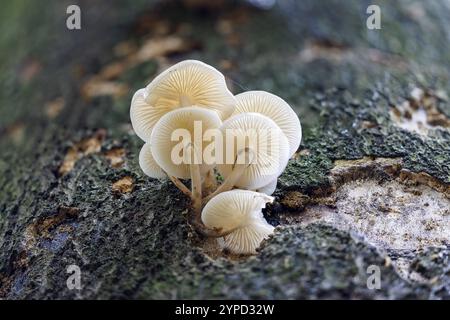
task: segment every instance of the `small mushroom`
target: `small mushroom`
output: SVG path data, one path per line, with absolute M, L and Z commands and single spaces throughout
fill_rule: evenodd
M 286 101 L 276 95 L 263 91 L 247 91 L 235 96 L 237 103 L 236 108 L 233 115 L 250 112 L 254 112 L 262 114 L 273 120 L 280 128 L 286 136 L 288 140 L 290 148 L 289 156 L 291 157 L 297 150 L 300 144 L 302 136 L 302 130 L 299 118 Z
M 263 240 L 273 233 L 274 227 L 267 223 L 262 213 L 262 210 L 268 202 L 272 202 L 274 198 L 261 193 L 245 190 L 232 190 L 220 194 L 211 199 L 206 205 L 202 212 L 201 219 L 205 226 L 214 230 L 218 230 L 226 235 L 218 239 L 218 242 L 221 247 L 227 249 L 236 254 L 255 254 L 257 249 Z
M 145 143 L 142 148 L 139 154 L 139 164 L 143 172 L 149 177 L 159 179 L 166 178 L 167 176 L 163 170 L 161 168 L 156 162 L 151 152 L 151 147 L 149 143 Z
M 289 158 L 289 145 L 286 137 L 277 125 L 269 118 L 263 115 L 256 113 L 242 113 L 234 116 L 224 122 L 221 129 L 224 138 L 223 163 L 218 163 L 217 168 L 229 186 L 252 190 L 264 187 L 278 177 L 285 168 Z M 245 152 L 253 157 L 252 161 L 239 153 Z M 227 179 L 234 179 L 231 184 Z M 235 159 L 235 162 L 230 162 L 229 159 Z M 246 162 L 238 161 L 243 158 Z M 227 191 L 223 189 L 219 191 Z
M 155 126 L 151 136 L 151 151 L 156 162 L 168 175 L 183 179 L 189 179 L 191 175 L 191 164 L 200 164 L 201 172 L 205 173 L 211 169 L 211 165 L 204 162 L 202 158 L 203 151 L 207 144 L 203 142 L 200 130 L 204 132 L 210 129 L 218 129 L 222 123 L 216 112 L 194 106 L 174 110 L 166 114 L 159 120 Z M 191 145 L 198 150 L 191 152 L 187 147 Z M 182 135 L 184 131 L 186 135 Z
M 274 179 L 273 181 L 266 185 L 262 187 L 255 190 L 257 192 L 263 193 L 267 195 L 271 195 L 275 192 L 277 184 L 277 179 Z
M 202 62 L 194 60 L 186 60 L 172 66 L 160 74 L 145 88 L 138 90 L 133 97 L 130 110 L 130 116 L 133 128 L 138 136 L 143 140 L 147 142 L 150 140 L 153 127 L 163 115 L 175 109 L 190 106 L 197 106 L 216 111 L 222 121 L 229 117 L 234 111 L 236 100 L 226 85 L 224 76 L 216 69 Z

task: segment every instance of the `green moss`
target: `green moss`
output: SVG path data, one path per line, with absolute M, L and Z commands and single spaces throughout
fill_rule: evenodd
M 146 86 L 144 79 L 151 79 L 155 76 L 158 66 L 157 61 L 151 60 L 146 62 L 139 64 L 127 70 L 119 77 L 119 81 L 124 83 L 128 85 L 130 89 L 135 91 Z M 127 101 L 129 102 L 129 97 L 127 97 Z
M 239 263 L 232 263 L 221 260 L 210 262 L 199 256 L 195 261 L 199 268 L 173 267 L 174 273 L 159 280 L 150 279 L 143 284 L 144 293 L 157 292 L 157 297 L 196 298 L 248 298 L 252 299 L 269 298 L 279 299 L 288 298 L 325 298 L 342 297 L 342 292 L 348 292 L 348 298 L 380 297 L 391 291 L 410 293 L 406 283 L 398 279 L 394 271 L 389 267 L 382 267 L 384 289 L 377 291 L 367 290 L 365 269 L 372 264 L 383 266 L 383 259 L 379 257 L 374 249 L 353 240 L 346 234 L 329 227 L 313 225 L 304 229 L 291 227 L 280 230 L 274 236 L 263 248 L 258 256 Z M 412 296 L 419 297 L 426 293 L 418 288 Z M 291 260 L 290 267 L 286 268 L 286 258 Z M 188 262 L 192 253 L 187 258 Z
M 333 165 L 333 160 L 346 159 L 357 159 L 365 156 L 384 157 L 400 157 L 403 161 L 403 167 L 414 172 L 425 172 L 445 183 L 450 183 L 450 152 L 450 132 L 437 128 L 435 133 L 427 137 L 401 129 L 389 117 L 390 107 L 389 102 L 399 99 L 400 94 L 391 91 L 388 96 L 380 97 L 376 100 L 368 100 L 362 103 L 355 103 L 353 97 L 344 91 L 330 91 L 326 97 L 322 96 L 316 103 L 326 106 L 322 109 L 323 124 L 311 131 L 302 144 L 302 149 L 307 150 L 307 155 L 301 156 L 296 160 L 291 160 L 288 166 L 280 179 L 280 188 L 285 189 L 299 189 L 307 191 L 308 189 L 327 185 L 327 176 Z M 364 122 L 375 123 L 373 128 L 364 128 Z M 396 85 L 395 83 L 386 83 L 385 86 Z

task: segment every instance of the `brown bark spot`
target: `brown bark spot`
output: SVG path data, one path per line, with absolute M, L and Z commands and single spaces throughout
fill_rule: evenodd
M 129 176 L 126 176 L 122 178 L 113 183 L 112 187 L 112 191 L 117 194 L 124 194 L 133 192 L 134 184 L 133 178 Z
M 87 81 L 83 86 L 81 92 L 84 98 L 89 99 L 94 97 L 105 96 L 121 97 L 127 93 L 129 89 L 127 85 L 113 81 L 103 81 L 96 77 L 94 77 Z
M 12 140 L 12 142 L 16 144 L 20 144 L 23 140 L 25 135 L 25 127 L 24 123 L 20 122 L 15 122 L 2 130 L 0 129 L 0 138 L 4 133 L 6 137 Z
M 45 112 L 48 118 L 53 119 L 58 116 L 63 109 L 65 105 L 65 102 L 63 98 L 61 97 L 60 97 L 48 102 L 45 106 Z
M 80 209 L 74 207 L 60 206 L 56 214 L 47 217 L 43 217 L 38 219 L 26 227 L 24 235 L 25 241 L 25 248 L 30 251 L 36 244 L 40 238 L 51 239 L 53 230 L 64 231 L 72 231 L 72 228 L 63 222 L 68 219 L 72 219 L 78 217 Z
M 38 75 L 42 69 L 42 65 L 41 64 L 38 60 L 34 59 L 29 59 L 29 60 L 25 62 L 19 73 L 19 77 L 22 83 L 26 83 L 30 81 Z
M 108 161 L 113 168 L 118 168 L 122 167 L 125 161 L 125 158 L 126 152 L 124 148 L 114 148 L 105 152 L 105 156 Z
M 310 197 L 298 191 L 288 191 L 281 200 L 280 203 L 288 209 L 293 210 L 293 209 L 300 210 L 304 208 L 310 201 Z
M 99 152 L 106 135 L 106 130 L 100 129 L 94 133 L 91 137 L 86 138 L 76 143 L 71 147 L 68 150 L 61 165 L 58 170 L 59 176 L 62 176 L 70 172 L 74 167 L 77 161 L 83 157 L 93 153 Z
M 403 129 L 421 134 L 421 135 L 426 136 L 431 130 L 439 128 L 442 129 L 450 129 L 450 119 L 439 110 L 439 104 L 448 101 L 448 97 L 446 96 L 445 92 L 426 90 L 419 88 L 414 88 L 411 92 L 409 97 L 404 101 L 391 109 L 391 117 L 396 124 L 398 126 Z

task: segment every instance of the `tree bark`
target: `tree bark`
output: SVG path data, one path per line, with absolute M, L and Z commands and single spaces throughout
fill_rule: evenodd
M 22 5 L 14 0 L 4 6 L 1 29 L 10 31 L 1 40 L 0 151 L 0 298 L 12 299 L 165 298 L 203 299 L 208 298 L 391 298 L 449 298 L 450 188 L 450 107 L 448 101 L 450 49 L 450 7 L 447 2 L 381 1 L 381 30 L 366 29 L 367 3 L 359 1 L 279 1 L 268 11 L 238 1 L 212 6 L 182 2 L 147 2 L 91 1 L 81 4 L 82 30 L 70 31 L 65 28 L 65 8 L 59 0 L 49 3 L 44 13 L 37 4 Z M 282 97 L 292 105 L 302 121 L 303 137 L 302 145 L 279 180 L 275 203 L 264 212 L 269 222 L 278 227 L 254 257 L 238 257 L 219 251 L 213 242 L 199 237 L 187 223 L 189 200 L 169 180 L 160 181 L 146 177 L 138 166 L 138 155 L 143 142 L 130 130 L 129 107 L 133 92 L 147 84 L 161 69 L 182 59 L 202 60 L 222 70 L 232 91 L 266 90 Z M 80 267 L 81 289 L 68 289 L 69 265 Z M 381 284 L 376 290 L 368 284 L 371 266 L 379 267 Z

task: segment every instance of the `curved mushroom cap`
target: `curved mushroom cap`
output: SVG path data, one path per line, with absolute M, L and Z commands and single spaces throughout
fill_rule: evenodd
M 277 184 L 278 179 L 277 178 L 273 180 L 273 181 L 266 185 L 262 187 L 255 190 L 257 192 L 263 193 L 267 195 L 271 195 L 275 192 Z
M 157 76 L 146 88 L 138 90 L 133 97 L 130 110 L 130 116 L 133 128 L 138 136 L 143 140 L 147 142 L 151 136 L 152 129 L 160 118 L 168 112 L 180 107 L 197 106 L 216 111 L 222 120 L 228 118 L 233 112 L 236 104 L 236 100 L 226 85 L 224 76 L 216 69 L 200 61 L 192 60 L 186 60 L 172 66 Z
M 153 108 L 146 102 L 147 93 L 145 88 L 136 91 L 132 99 L 130 110 L 130 117 L 133 129 L 137 136 L 146 142 L 150 140 L 151 131 L 154 125 L 160 116 L 155 116 Z
M 276 123 L 267 117 L 257 113 L 243 113 L 232 117 L 224 122 L 221 129 L 224 138 L 223 151 L 223 161 L 218 162 L 217 168 L 222 175 L 226 178 L 230 175 L 234 167 L 233 159 L 237 159 L 244 146 L 250 150 L 254 158 L 234 185 L 239 188 L 252 190 L 260 188 L 268 184 L 278 177 L 285 168 L 289 159 L 289 145 L 287 139 Z
M 198 162 L 203 173 L 211 168 L 210 164 L 205 162 L 202 157 L 204 149 L 207 147 L 208 143 L 202 143 L 202 133 L 209 129 L 218 129 L 221 125 L 221 121 L 216 112 L 193 106 L 174 110 L 166 114 L 159 120 L 155 126 L 150 139 L 151 148 L 151 152 L 157 164 L 168 174 L 175 177 L 185 179 L 190 178 L 190 165 L 195 160 L 193 151 L 186 152 L 185 148 L 191 143 L 195 146 Z M 198 133 L 194 135 L 194 128 Z
M 254 112 L 262 114 L 273 120 L 280 128 L 286 136 L 289 142 L 290 150 L 290 157 L 296 152 L 300 144 L 302 136 L 302 130 L 299 118 L 286 101 L 279 97 L 268 92 L 262 91 L 248 91 L 235 96 L 237 103 L 236 108 L 233 115 L 249 112 Z
M 167 177 L 165 173 L 156 162 L 151 152 L 151 148 L 149 143 L 145 143 L 142 148 L 139 154 L 139 164 L 143 172 L 149 177 L 159 179 Z
M 261 193 L 245 190 L 231 190 L 233 191 L 224 192 L 214 197 L 207 203 L 202 212 L 202 221 L 208 228 L 221 230 L 221 232 L 233 231 L 229 234 L 217 240 L 222 248 L 228 249 L 234 253 L 243 254 L 254 254 L 262 241 L 272 233 L 275 228 L 266 222 L 261 211 L 265 206 L 267 202 L 272 202 L 274 198 Z

